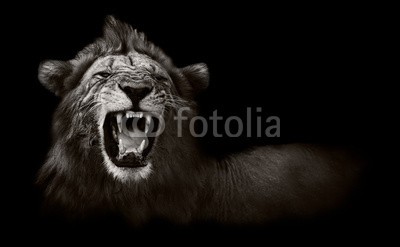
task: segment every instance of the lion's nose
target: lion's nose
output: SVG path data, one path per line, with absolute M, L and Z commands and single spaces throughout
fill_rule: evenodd
M 149 95 L 153 88 L 151 86 L 147 85 L 140 85 L 135 86 L 129 85 L 121 87 L 121 88 L 124 92 L 131 100 L 133 105 L 135 106 L 139 105 L 140 101 L 148 95 Z

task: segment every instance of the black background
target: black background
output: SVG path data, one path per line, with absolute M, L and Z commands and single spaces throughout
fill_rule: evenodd
M 356 241 L 385 240 L 392 232 L 383 228 L 394 218 L 391 189 L 394 185 L 388 170 L 395 163 L 388 158 L 392 150 L 388 142 L 394 134 L 390 119 L 395 115 L 392 85 L 395 81 L 387 76 L 393 65 L 389 62 L 391 33 L 388 29 L 391 16 L 374 6 L 336 6 L 294 5 L 278 6 L 232 5 L 220 7 L 198 3 L 173 8 L 150 3 L 146 5 L 131 4 L 115 7 L 96 7 L 86 8 L 64 4 L 49 8 L 38 6 L 21 10 L 10 9 L 11 16 L 3 21 L 4 52 L 12 55 L 6 74 L 11 76 L 8 83 L 19 96 L 4 97 L 6 108 L 4 116 L 12 117 L 13 121 L 1 121 L 6 124 L 7 154 L 11 160 L 4 163 L 11 171 L 3 174 L 7 210 L 3 211 L 8 229 L 17 234 L 33 233 L 31 240 L 46 241 L 48 233 L 62 237 L 85 236 L 91 240 L 120 238 L 140 241 L 157 240 L 153 233 L 161 239 L 206 240 L 210 238 L 252 240 L 259 238 L 266 243 L 273 240 L 295 242 L 300 239 L 308 242 L 352 240 Z M 58 102 L 57 98 L 43 88 L 37 80 L 37 69 L 40 62 L 46 59 L 67 60 L 73 58 L 78 51 L 101 35 L 104 17 L 112 14 L 147 34 L 148 38 L 165 51 L 178 67 L 200 62 L 208 63 L 210 73 L 210 88 L 197 97 L 201 104 L 201 114 L 207 115 L 216 109 L 224 116 L 245 116 L 247 107 L 263 107 L 262 116 L 277 115 L 281 120 L 281 138 L 203 138 L 204 146 L 218 155 L 238 151 L 251 145 L 302 142 L 337 145 L 359 151 L 371 163 L 365 170 L 367 175 L 362 187 L 348 208 L 316 219 L 275 223 L 263 226 L 224 227 L 208 224 L 185 227 L 173 226 L 164 222 L 155 222 L 140 230 L 131 230 L 119 219 L 100 219 L 81 225 L 49 220 L 40 214 L 41 194 L 34 185 L 34 180 L 51 144 L 50 130 L 52 114 Z

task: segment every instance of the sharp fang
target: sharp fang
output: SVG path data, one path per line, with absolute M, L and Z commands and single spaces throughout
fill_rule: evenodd
M 123 146 L 122 139 L 119 139 L 119 148 L 120 154 L 124 154 L 126 152 L 126 148 Z
M 144 117 L 143 116 L 143 113 L 141 111 L 138 116 L 140 118 Z
M 117 121 L 117 124 L 119 133 L 122 133 L 122 126 L 121 128 L 122 122 L 122 114 L 117 114 L 117 119 L 116 117 Z
M 145 139 L 143 139 L 140 145 L 137 150 L 139 153 L 142 153 L 144 149 L 145 145 L 145 141 L 146 143 Z
M 151 122 L 151 116 L 149 115 L 145 115 L 146 122 L 145 123 L 145 133 L 148 133 L 150 124 Z

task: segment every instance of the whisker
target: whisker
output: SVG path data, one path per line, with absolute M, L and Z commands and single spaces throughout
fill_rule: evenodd
M 189 101 L 185 100 L 178 96 L 170 94 L 166 94 L 167 98 L 165 103 L 171 107 L 176 108 L 187 106 L 191 105 L 190 104 Z
M 86 118 L 89 114 L 93 113 L 101 104 L 100 102 L 93 102 L 91 103 L 95 103 L 88 108 L 86 109 L 85 110 L 82 116 L 82 119 Z
M 85 104 L 79 106 L 79 110 L 83 110 L 88 107 L 89 107 L 93 104 L 94 104 L 98 103 L 93 99 L 91 100 L 90 101 L 85 103 Z

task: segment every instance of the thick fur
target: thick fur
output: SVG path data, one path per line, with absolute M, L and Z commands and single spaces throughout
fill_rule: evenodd
M 258 222 L 282 216 L 301 215 L 312 214 L 335 206 L 345 197 L 354 178 L 357 170 L 352 164 L 351 159 L 343 158 L 343 153 L 334 152 L 328 153 L 315 147 L 303 145 L 271 146 L 255 148 L 242 153 L 229 156 L 222 160 L 212 157 L 201 149 L 196 139 L 188 133 L 188 121 L 184 121 L 183 137 L 177 137 L 176 123 L 172 123 L 176 109 L 172 108 L 167 116 L 166 129 L 159 139 L 152 155 L 152 171 L 149 176 L 140 180 L 121 181 L 107 171 L 101 149 L 99 131 L 96 125 L 98 116 L 87 108 L 83 108 L 78 104 L 83 98 L 82 87 L 85 73 L 97 59 L 109 55 L 124 55 L 134 51 L 147 56 L 162 66 L 173 81 L 172 95 L 181 98 L 180 105 L 192 108 L 188 114 L 189 118 L 196 115 L 196 106 L 193 99 L 197 91 L 207 88 L 208 76 L 207 68 L 203 63 L 181 69 L 175 67 L 170 59 L 158 48 L 146 40 L 145 36 L 133 29 L 128 25 L 109 17 L 104 28 L 104 36 L 82 50 L 72 61 L 46 61 L 39 67 L 39 78 L 43 85 L 57 95 L 62 96 L 62 100 L 55 114 L 53 126 L 54 144 L 49 152 L 47 161 L 40 170 L 38 182 L 45 187 L 46 200 L 53 207 L 60 207 L 72 215 L 86 215 L 99 210 L 113 210 L 122 213 L 135 223 L 143 222 L 154 217 L 166 218 L 176 222 L 189 222 L 195 220 L 217 220 L 221 222 Z

